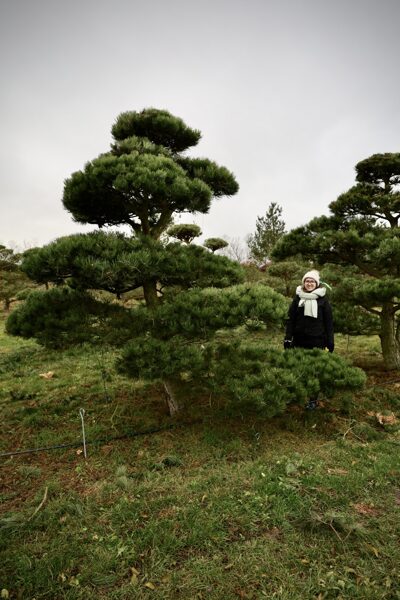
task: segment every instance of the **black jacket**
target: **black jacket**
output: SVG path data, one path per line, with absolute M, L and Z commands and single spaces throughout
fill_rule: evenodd
M 325 296 L 317 298 L 318 310 L 318 314 L 317 318 L 306 316 L 304 314 L 304 306 L 299 307 L 300 297 L 296 295 L 289 309 L 286 330 L 286 340 L 293 340 L 295 347 L 314 348 L 329 348 L 332 352 L 334 345 L 334 339 L 332 310 L 328 300 Z

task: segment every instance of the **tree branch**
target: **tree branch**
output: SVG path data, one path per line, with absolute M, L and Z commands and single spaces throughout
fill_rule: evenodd
M 379 316 L 381 315 L 381 311 L 379 311 L 376 309 L 371 308 L 359 303 L 359 305 L 367 311 L 373 314 L 379 315 Z
M 141 231 L 141 225 L 132 219 L 128 219 L 127 222 L 127 224 L 131 227 L 133 231 L 137 233 Z
M 372 266 L 367 263 L 363 263 L 363 262 L 353 258 L 352 260 L 347 262 L 353 262 L 353 264 L 363 272 L 368 275 L 369 275 L 378 279 L 380 279 L 381 272 L 370 267 Z
M 165 208 L 161 213 L 158 221 L 154 227 L 150 229 L 150 234 L 154 239 L 158 239 L 168 224 L 170 220 L 174 210 Z

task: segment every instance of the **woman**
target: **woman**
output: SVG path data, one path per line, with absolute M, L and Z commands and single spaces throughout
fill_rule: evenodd
M 302 280 L 302 285 L 297 287 L 296 291 L 296 295 L 289 309 L 284 346 L 286 348 L 295 347 L 310 348 L 327 348 L 332 353 L 334 349 L 334 342 L 333 323 L 331 306 L 325 296 L 326 292 L 326 288 L 320 287 L 320 279 L 318 271 L 312 270 L 305 274 Z
M 302 285 L 297 287 L 296 294 L 289 309 L 284 344 L 285 349 L 296 347 L 309 349 L 314 348 L 328 348 L 329 352 L 333 352 L 334 348 L 334 340 L 332 310 L 330 304 L 325 296 L 326 292 L 326 288 L 320 286 L 320 279 L 319 272 L 315 270 L 311 270 L 304 275 L 302 281 Z M 308 409 L 315 409 L 317 405 L 317 399 L 315 398 L 310 400 L 307 406 Z

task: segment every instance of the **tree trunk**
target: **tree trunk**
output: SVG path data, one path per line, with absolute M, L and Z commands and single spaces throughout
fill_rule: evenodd
M 173 381 L 169 379 L 165 379 L 163 382 L 165 393 L 166 400 L 169 410 L 170 416 L 174 416 L 180 409 L 179 404 L 174 391 Z M 156 282 L 152 281 L 148 281 L 143 283 L 143 288 L 146 305 L 149 310 L 153 310 L 157 308 L 159 301 L 157 293 Z
M 393 309 L 393 305 L 390 303 L 384 303 L 382 309 L 380 317 L 381 321 L 381 329 L 380 333 L 381 345 L 385 369 L 390 370 L 400 369 L 400 345 L 396 335 L 395 313 Z
M 179 412 L 180 408 L 175 393 L 173 389 L 173 385 L 172 381 L 168 379 L 163 381 L 166 396 L 166 400 L 169 410 L 171 416 L 173 416 Z
M 147 308 L 151 309 L 155 309 L 158 305 L 159 300 L 157 294 L 156 281 L 147 281 L 143 283 L 143 288 L 144 296 Z

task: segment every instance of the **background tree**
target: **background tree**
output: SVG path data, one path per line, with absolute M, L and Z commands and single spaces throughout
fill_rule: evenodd
M 228 246 L 228 242 L 225 240 L 221 238 L 209 238 L 204 241 L 204 242 L 203 246 L 210 250 L 214 253 L 215 252 Z
M 3 303 L 4 310 L 8 311 L 12 303 L 19 299 L 33 287 L 32 281 L 21 271 L 20 267 L 22 258 L 21 254 L 17 253 L 1 244 L 0 247 L 0 299 Z
M 0 269 L 1 273 L 13 271 L 17 269 L 21 262 L 21 256 L 15 252 L 11 249 L 3 245 L 0 245 Z
M 238 262 L 242 264 L 246 262 L 249 258 L 249 252 L 247 244 L 244 243 L 242 239 L 238 237 L 234 237 L 224 236 L 225 241 L 227 242 L 227 246 L 223 248 L 221 254 L 229 258 L 234 261 Z
M 250 251 L 250 258 L 252 258 L 261 264 L 266 262 L 271 259 L 271 253 L 276 244 L 285 232 L 285 223 L 282 218 L 282 207 L 272 201 L 263 217 L 257 217 L 256 224 L 256 229 L 255 233 L 248 236 L 247 241 Z
M 379 332 L 384 362 L 387 369 L 400 369 L 400 335 L 397 315 L 400 309 L 400 231 L 399 227 L 400 207 L 400 153 L 387 153 L 374 155 L 356 164 L 357 184 L 330 204 L 331 215 L 313 219 L 308 225 L 295 229 L 279 241 L 274 253 L 276 258 L 286 258 L 299 253 L 321 265 L 334 264 L 353 267 L 353 271 L 347 271 L 340 284 L 341 298 L 337 296 L 336 303 L 341 300 L 353 306 L 357 306 L 379 318 Z
M 305 272 L 306 272 L 310 269 L 310 265 L 299 256 L 296 260 L 274 261 L 265 267 L 265 282 L 275 290 L 289 298 L 294 298 L 296 288 L 300 283 Z
M 212 198 L 235 193 L 239 187 L 229 170 L 206 159 L 193 159 L 181 153 L 199 141 L 200 133 L 187 127 L 181 120 L 164 111 L 148 109 L 140 113 L 132 112 L 120 114 L 112 129 L 115 141 L 110 151 L 87 163 L 84 170 L 73 174 L 65 183 L 63 203 L 78 222 L 130 226 L 132 236 L 100 231 L 61 238 L 39 250 L 28 254 L 23 264 L 24 271 L 37 282 L 51 282 L 56 285 L 45 292 L 31 294 L 25 304 L 12 313 L 7 323 L 9 333 L 35 338 L 42 343 L 55 348 L 61 348 L 84 341 L 96 344 L 113 344 L 121 347 L 119 369 L 131 377 L 163 381 L 171 414 L 178 410 L 178 392 L 183 386 L 186 398 L 191 398 L 194 383 L 222 393 L 234 402 L 244 402 L 244 384 L 247 389 L 246 401 L 268 414 L 274 414 L 297 398 L 296 383 L 302 376 L 306 364 L 314 373 L 314 387 L 326 387 L 322 379 L 326 372 L 323 353 L 312 357 L 295 354 L 285 357 L 281 350 L 266 351 L 265 342 L 258 348 L 239 338 L 236 344 L 216 333 L 258 321 L 266 328 L 280 325 L 286 314 L 286 299 L 266 286 L 239 285 L 243 275 L 241 266 L 223 256 L 218 256 L 199 246 L 161 242 L 160 238 L 175 213 L 207 212 Z M 363 379 L 363 375 L 336 357 L 330 362 L 331 389 L 359 386 Z M 129 308 L 118 301 L 122 294 L 143 287 L 145 302 Z M 234 374 L 230 364 L 240 353 L 241 359 Z M 270 381 L 270 372 L 275 373 L 275 388 Z M 276 366 L 264 362 L 269 356 Z M 288 385 L 282 390 L 282 380 Z
M 189 244 L 197 237 L 201 236 L 202 234 L 201 228 L 195 224 L 174 224 L 169 227 L 166 232 L 169 236 L 187 244 Z

